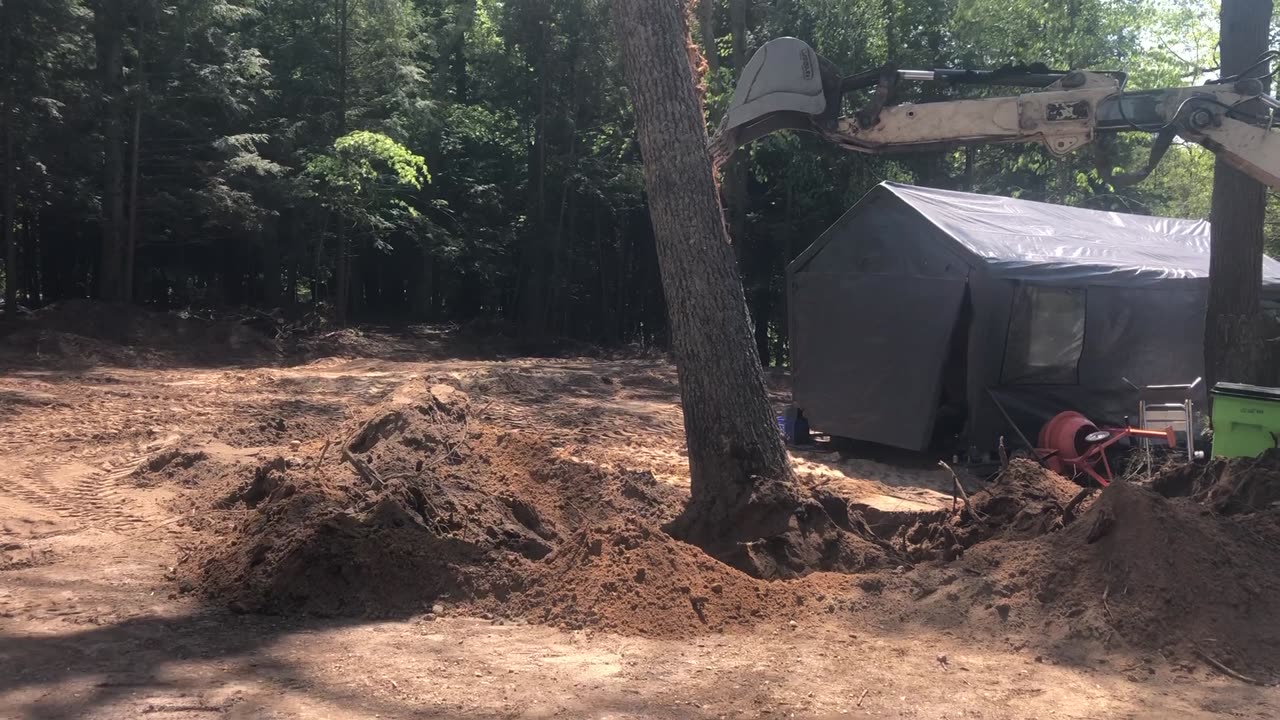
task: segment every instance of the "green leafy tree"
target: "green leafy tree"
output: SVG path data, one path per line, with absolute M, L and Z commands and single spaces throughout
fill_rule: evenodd
M 331 153 L 314 157 L 307 165 L 306 174 L 314 180 L 326 206 L 336 210 L 355 227 L 363 230 L 375 239 L 418 218 L 420 213 L 405 199 L 405 191 L 420 191 L 425 183 L 430 181 L 430 176 L 424 159 L 385 135 L 367 131 L 356 131 L 336 139 Z
M 356 131 L 336 139 L 330 153 L 315 156 L 307 163 L 306 174 L 312 181 L 323 206 L 334 211 L 337 222 L 343 223 L 355 239 L 354 253 L 369 247 L 385 253 L 393 249 L 386 239 L 396 230 L 410 230 L 421 215 L 411 202 L 414 193 L 431 179 L 424 159 L 385 135 L 367 131 Z M 337 262 L 348 262 L 350 258 L 338 257 Z M 337 302 L 346 302 L 341 296 Z

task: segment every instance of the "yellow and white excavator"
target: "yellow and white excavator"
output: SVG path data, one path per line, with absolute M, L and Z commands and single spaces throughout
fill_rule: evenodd
M 1271 128 L 1280 102 L 1266 93 L 1260 78 L 1280 53 L 1268 53 L 1247 71 L 1203 85 L 1132 92 L 1124 91 L 1126 75 L 1120 72 L 1052 71 L 1040 67 L 989 71 L 948 69 L 904 70 L 889 66 L 845 77 L 801 39 L 785 37 L 769 41 L 756 52 L 744 68 L 727 113 L 711 140 L 713 161 L 720 166 L 739 147 L 772 132 L 788 129 L 812 132 L 845 149 L 872 154 L 946 148 L 965 144 L 1040 143 L 1052 154 L 1062 156 L 1092 142 L 1098 134 L 1137 131 L 1156 135 L 1147 164 L 1133 173 L 1107 178 L 1118 185 L 1146 178 L 1176 138 L 1200 144 L 1235 167 L 1271 187 L 1280 189 L 1280 132 Z M 900 84 L 915 81 L 1032 89 L 1017 95 L 911 103 L 893 101 Z M 852 91 L 873 89 L 869 103 L 850 115 L 842 114 L 844 96 Z

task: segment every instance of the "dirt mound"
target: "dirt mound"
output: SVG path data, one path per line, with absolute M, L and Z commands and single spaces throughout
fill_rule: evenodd
M 550 552 L 534 513 L 523 512 L 474 480 L 476 467 L 464 465 L 463 445 L 478 439 L 466 430 L 466 397 L 449 389 L 432 388 L 421 397 L 384 406 L 354 432 L 328 466 L 292 469 L 283 457 L 265 461 L 216 504 L 221 508 L 252 510 L 232 529 L 230 538 L 201 547 L 196 580 L 205 593 L 243 611 L 302 612 L 323 615 L 372 615 L 414 613 L 440 595 L 471 596 L 506 593 L 508 583 L 518 581 L 520 574 L 509 572 L 522 558 L 540 558 Z
M 546 562 L 530 590 L 513 599 L 506 610 L 518 612 L 531 620 L 559 624 L 570 628 L 593 627 L 632 634 L 676 636 L 710 630 L 722 630 L 767 617 L 779 617 L 795 613 L 795 600 L 786 583 L 760 581 L 715 560 L 700 549 L 673 540 L 658 528 L 639 521 L 623 521 L 581 529 L 566 539 Z
M 487 424 L 467 395 L 451 386 L 416 382 L 371 412 L 321 464 L 280 457 L 225 472 L 220 491 L 197 487 L 187 494 L 230 519 L 180 565 L 179 585 L 241 612 L 304 613 L 331 616 L 402 616 L 428 612 L 441 603 L 451 611 L 549 623 L 572 628 L 593 627 L 644 635 L 677 635 L 797 616 L 816 585 L 759 581 L 673 538 L 660 529 L 678 515 L 687 497 L 686 491 L 656 480 L 652 474 L 560 457 L 540 433 L 503 430 Z M 156 457 L 157 474 L 187 456 Z M 884 559 L 878 546 L 854 548 Z M 831 553 L 850 552 L 843 544 Z
M 1280 505 L 1280 449 L 1269 449 L 1256 458 L 1215 458 L 1206 464 L 1183 463 L 1166 469 L 1154 478 L 1151 485 L 1155 491 L 1169 497 L 1189 497 L 1222 514 L 1245 513 L 1273 509 Z
M 179 484 L 190 485 L 196 482 L 196 475 L 190 471 L 193 467 L 207 460 L 209 455 L 202 451 L 191 451 L 181 448 L 169 448 L 150 455 L 130 476 L 138 486 L 150 486 L 166 481 L 178 482 Z
M 684 494 L 643 472 L 626 471 L 559 458 L 539 439 L 491 429 L 473 421 L 469 398 L 452 387 L 438 385 L 397 393 L 395 399 L 376 409 L 320 467 L 296 467 L 284 458 L 271 458 L 246 471 L 211 503 L 216 508 L 241 515 L 219 537 L 194 550 L 183 568 L 184 578 L 208 597 L 242 611 L 331 615 L 401 615 L 423 611 L 441 597 L 456 603 L 475 603 L 498 614 L 573 624 L 600 623 L 644 631 L 653 608 L 679 596 L 695 619 L 688 597 L 671 588 L 701 588 L 704 567 L 717 565 L 699 551 L 674 541 L 657 528 L 680 511 Z M 608 610 L 600 603 L 593 618 L 584 606 L 565 602 L 579 585 L 589 591 L 600 584 L 589 563 L 578 566 L 579 548 L 603 547 L 606 525 L 622 517 L 643 531 L 619 533 L 609 546 L 626 553 L 643 549 L 634 562 L 649 563 L 652 593 L 648 601 Z M 724 567 L 721 574 L 741 576 L 738 584 L 754 582 Z M 653 628 L 662 633 L 684 624 Z M 512 599 L 527 590 L 528 599 Z
M 1085 496 L 1078 485 L 1030 460 L 1014 459 L 989 485 L 970 497 L 970 508 L 958 507 L 956 512 L 923 514 L 913 523 L 899 529 L 892 544 L 913 561 L 936 559 L 953 560 L 977 543 L 994 538 L 1011 541 L 1035 538 L 1060 529 L 1081 511 Z
M 1089 510 L 1062 531 L 1015 547 L 1000 542 L 974 549 L 975 565 L 995 566 L 990 579 L 1011 593 L 1012 612 L 1043 620 L 1042 635 L 1063 645 L 1085 641 L 1107 645 L 1120 641 L 1139 648 L 1189 656 L 1203 651 L 1239 670 L 1260 673 L 1280 672 L 1274 649 L 1280 640 L 1280 579 L 1274 571 L 1280 564 L 1280 514 L 1269 512 L 1243 518 L 1227 518 L 1207 513 L 1202 507 L 1183 500 L 1171 500 L 1126 482 L 1108 487 Z
M 56 359 L 88 363 L 148 367 L 180 360 L 195 363 L 219 362 L 232 358 L 265 358 L 277 356 L 280 350 L 274 340 L 255 329 L 254 317 L 201 318 L 184 312 L 157 312 L 126 303 L 114 303 L 86 300 L 67 300 L 43 308 L 21 319 L 4 339 L 2 349 L 24 357 L 34 355 L 45 361 Z
M 229 541 L 211 549 L 196 569 L 201 590 L 234 610 L 271 613 L 300 612 L 324 616 L 398 615 L 420 611 L 438 596 L 503 593 L 514 574 L 503 572 L 514 560 L 501 550 L 518 548 L 527 535 L 516 530 L 509 539 L 502 526 L 488 525 L 493 534 L 468 527 L 466 519 L 492 507 L 473 508 L 463 517 L 457 504 L 428 505 L 419 489 L 397 480 L 375 493 L 348 483 L 338 486 L 314 479 L 290 480 L 288 474 L 269 467 L 259 470 L 243 492 L 229 498 L 254 509 L 235 529 Z

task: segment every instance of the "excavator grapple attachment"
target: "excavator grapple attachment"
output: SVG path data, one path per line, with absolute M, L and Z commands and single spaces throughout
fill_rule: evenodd
M 834 122 L 840 111 L 840 76 L 838 71 L 803 41 L 793 37 L 782 37 L 767 42 L 753 55 L 744 68 L 728 109 L 724 130 L 731 133 L 737 145 L 746 144 L 768 133 L 783 129 L 814 130 L 815 123 Z

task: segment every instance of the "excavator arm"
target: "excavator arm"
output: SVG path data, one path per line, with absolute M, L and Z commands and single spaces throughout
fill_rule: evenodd
M 1052 154 L 1062 156 L 1092 142 L 1100 134 L 1133 131 L 1157 134 L 1150 159 L 1137 173 L 1111 178 L 1116 183 L 1135 182 L 1147 176 L 1176 137 L 1200 144 L 1259 181 L 1280 190 L 1280 132 L 1271 131 L 1271 111 L 1279 106 L 1256 79 L 1128 93 L 1123 91 L 1125 74 L 1022 68 L 993 71 L 881 69 L 845 77 L 804 42 L 794 38 L 778 38 L 760 48 L 745 67 L 725 117 L 710 142 L 713 159 L 718 167 L 739 147 L 772 132 L 789 129 L 812 132 L 845 149 L 873 154 L 940 149 L 967 144 L 1040 143 Z M 893 97 L 900 83 L 915 81 L 1033 88 L 1017 95 L 916 103 L 893 103 Z M 871 101 L 851 115 L 842 113 L 846 93 L 872 88 Z

